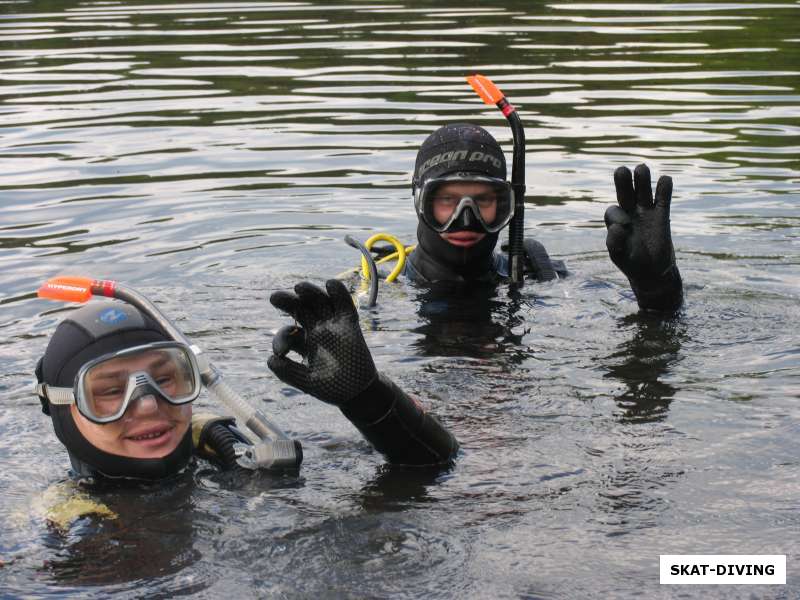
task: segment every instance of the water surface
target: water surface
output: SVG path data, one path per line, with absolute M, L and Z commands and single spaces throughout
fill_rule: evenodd
M 793 2 L 620 3 L 284 2 L 62 2 L 0 1 L 0 318 L 2 502 L 0 587 L 7 596 L 139 596 L 402 597 L 636 598 L 640 597 L 787 598 L 798 594 L 798 468 L 800 192 L 800 4 Z M 527 232 L 568 264 L 572 275 L 563 281 L 461 298 L 441 309 L 440 299 L 406 284 L 383 285 L 377 309 L 361 311 L 365 334 L 379 368 L 426 402 L 458 437 L 463 449 L 453 470 L 437 474 L 390 471 L 337 410 L 285 387 L 264 366 L 273 333 L 287 321 L 266 302 L 269 294 L 306 278 L 319 282 L 356 264 L 357 254 L 341 240 L 387 230 L 410 242 L 417 228 L 409 192 L 415 149 L 434 127 L 461 119 L 485 125 L 511 152 L 510 134 L 498 110 L 483 105 L 463 80 L 473 71 L 490 75 L 518 107 L 527 129 Z M 46 277 L 66 273 L 116 278 L 148 294 L 213 356 L 234 385 L 304 443 L 306 457 L 300 477 L 229 480 L 202 464 L 177 483 L 142 494 L 115 492 L 103 498 L 120 510 L 120 521 L 78 523 L 65 533 L 47 526 L 40 515 L 41 494 L 65 478 L 68 460 L 30 391 L 33 369 L 64 308 L 35 299 L 34 291 Z M 639 315 L 626 282 L 605 254 L 602 214 L 614 197 L 612 170 L 644 162 L 676 182 L 671 225 L 687 293 L 685 310 L 670 321 Z M 658 554 L 787 554 L 787 587 L 660 587 Z

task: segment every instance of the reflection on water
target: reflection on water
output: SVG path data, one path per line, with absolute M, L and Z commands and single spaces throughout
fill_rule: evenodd
M 500 296 L 497 288 L 491 284 L 472 286 L 442 282 L 422 289 L 416 295 L 415 301 L 418 305 L 419 320 L 424 324 L 411 330 L 421 336 L 416 344 L 423 355 L 438 356 L 464 356 L 480 358 L 503 352 L 506 347 L 522 345 L 521 329 L 524 325 L 524 317 L 519 315 L 519 299 Z
M 439 2 L 200 2 L 0 0 L 0 319 L 2 499 L 0 517 L 8 525 L 0 545 L 0 588 L 4 595 L 216 595 L 451 597 L 658 597 L 658 554 L 749 553 L 797 554 L 796 443 L 800 356 L 796 334 L 800 179 L 800 6 L 795 2 L 648 2 L 536 3 L 514 0 L 493 7 Z M 474 120 L 487 127 L 510 153 L 510 134 L 500 114 L 473 95 L 463 77 L 477 70 L 491 76 L 517 106 L 527 128 L 527 231 L 568 264 L 571 277 L 510 293 L 506 286 L 445 293 L 404 284 L 382 285 L 378 307 L 361 315 L 377 366 L 434 410 L 454 431 L 464 449 L 452 471 L 434 474 L 389 470 L 336 410 L 286 388 L 264 368 L 272 333 L 285 323 L 267 304 L 269 294 L 307 276 L 317 282 L 354 264 L 358 257 L 341 240 L 386 230 L 411 243 L 416 229 L 409 183 L 416 148 L 433 128 L 454 120 Z M 88 521 L 57 535 L 28 511 L 32 500 L 62 478 L 69 462 L 29 392 L 33 367 L 63 311 L 32 297 L 40 281 L 59 272 L 118 278 L 148 294 L 213 356 L 239 390 L 302 440 L 307 455 L 300 479 L 228 481 L 200 466 L 187 486 L 139 497 L 119 495 L 124 518 L 99 524 Z M 602 214 L 614 197 L 612 171 L 644 161 L 676 182 L 671 225 L 688 298 L 684 312 L 668 322 L 637 313 L 626 282 L 606 257 Z M 789 568 L 789 588 L 753 592 L 760 597 L 796 596 L 797 578 Z M 730 588 L 703 591 L 703 597 L 750 597 Z
M 364 510 L 370 512 L 381 513 L 387 511 L 402 511 L 413 506 L 423 504 L 429 504 L 437 501 L 435 497 L 428 492 L 437 482 L 447 477 L 447 473 L 443 473 L 441 469 L 426 469 L 404 470 L 385 467 L 371 480 L 367 482 L 361 491 L 361 503 Z
M 620 325 L 620 330 L 634 329 L 633 337 L 622 344 L 618 350 L 608 357 L 610 364 L 604 377 L 616 379 L 625 385 L 625 389 L 614 398 L 623 412 L 621 418 L 624 422 L 636 422 L 665 419 L 667 408 L 678 390 L 663 379 L 669 376 L 671 369 L 680 358 L 681 344 L 681 336 L 685 334 L 686 325 L 679 320 L 667 321 L 651 315 L 625 317 Z

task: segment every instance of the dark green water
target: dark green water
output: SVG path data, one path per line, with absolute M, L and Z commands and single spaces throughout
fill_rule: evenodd
M 0 490 L 0 593 L 5 596 L 164 597 L 192 593 L 207 597 L 789 598 L 798 596 L 800 335 L 800 2 L 674 3 L 229 2 L 197 3 L 0 1 L 0 399 Z M 272 333 L 287 322 L 266 302 L 270 293 L 306 278 L 319 282 L 355 264 L 358 257 L 341 239 L 386 231 L 413 241 L 416 224 L 408 185 L 416 148 L 432 128 L 456 120 L 474 120 L 490 129 L 510 153 L 510 135 L 500 113 L 482 104 L 463 79 L 476 70 L 492 77 L 517 106 L 527 127 L 527 231 L 571 267 L 570 279 L 528 287 L 514 300 L 502 286 L 493 297 L 462 298 L 443 313 L 432 299 L 405 284 L 383 286 L 377 309 L 362 312 L 365 334 L 379 368 L 432 406 L 464 446 L 455 469 L 435 477 L 390 471 L 335 409 L 284 387 L 265 367 Z M 76 524 L 66 535 L 49 529 L 37 508 L 43 491 L 64 478 L 69 462 L 30 390 L 34 365 L 63 311 L 33 294 L 44 278 L 66 273 L 115 278 L 149 295 L 214 357 L 236 387 L 304 442 L 306 457 L 300 478 L 231 482 L 202 467 L 181 483 L 148 494 L 112 496 L 122 515 L 118 522 Z M 602 214 L 614 197 L 612 170 L 644 161 L 676 182 L 671 225 L 686 289 L 686 310 L 668 323 L 639 316 L 624 279 L 605 255 Z M 667 587 L 658 583 L 659 554 L 787 554 L 786 587 Z

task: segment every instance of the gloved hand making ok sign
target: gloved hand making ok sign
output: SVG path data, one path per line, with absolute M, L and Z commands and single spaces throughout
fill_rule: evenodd
M 358 322 L 357 312 L 346 286 L 340 281 L 333 279 L 326 283 L 327 293 L 309 282 L 301 282 L 295 286 L 295 293 L 279 291 L 272 294 L 270 301 L 275 307 L 293 316 L 300 326 L 287 326 L 278 331 L 273 340 L 273 355 L 268 360 L 268 366 L 281 380 L 321 400 L 338 406 L 345 404 L 365 390 L 378 375 Z M 291 349 L 305 358 L 302 364 L 285 357 Z
M 672 179 L 666 175 L 659 178 L 654 199 L 652 194 L 650 171 L 644 163 L 636 167 L 632 178 L 630 170 L 626 167 L 619 167 L 614 174 L 618 206 L 611 206 L 606 210 L 605 217 L 607 232 L 606 245 L 612 261 L 628 277 L 641 309 L 676 310 L 682 302 L 682 281 L 676 265 L 670 227 L 670 208 L 672 192 Z
M 357 312 L 346 286 L 338 280 L 328 280 L 325 291 L 306 281 L 294 286 L 295 293 L 279 291 L 272 294 L 270 301 L 275 307 L 291 315 L 299 325 L 286 326 L 279 330 L 273 339 L 273 355 L 268 358 L 268 366 L 282 381 L 328 403 L 336 405 L 374 447 L 386 456 L 391 463 L 407 465 L 447 465 L 458 451 L 458 442 L 437 420 L 389 379 L 377 371 L 359 325 Z M 303 357 L 302 364 L 286 357 L 293 350 Z

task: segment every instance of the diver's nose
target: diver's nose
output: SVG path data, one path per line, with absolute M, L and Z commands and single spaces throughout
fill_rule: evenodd
M 151 393 L 147 394 L 143 394 L 134 400 L 128 410 L 132 415 L 144 415 L 151 414 L 158 411 L 158 400 L 154 394 Z

